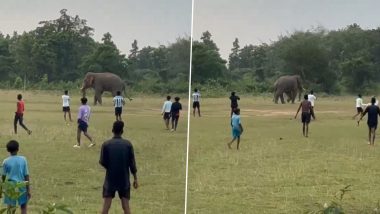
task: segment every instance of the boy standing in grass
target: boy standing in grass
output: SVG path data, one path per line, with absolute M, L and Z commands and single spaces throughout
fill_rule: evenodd
M 200 93 L 196 87 L 194 90 L 194 93 L 192 94 L 193 100 L 193 115 L 195 118 L 195 112 L 197 108 L 198 116 L 201 117 L 200 110 L 200 100 L 201 96 Z
M 167 96 L 166 99 L 166 100 L 163 105 L 161 113 L 163 116 L 163 117 L 165 124 L 167 130 L 169 130 L 169 122 L 171 115 L 171 110 L 172 102 L 169 100 L 171 100 L 171 96 Z
M 227 144 L 230 150 L 231 148 L 231 146 L 234 141 L 237 140 L 237 150 L 239 150 L 240 138 L 241 133 L 242 135 L 243 129 L 243 128 L 241 124 L 240 114 L 240 110 L 239 108 L 235 108 L 233 111 L 233 114 L 231 118 L 232 136 L 233 138 L 230 143 Z
M 234 110 L 234 109 L 238 108 L 238 100 L 240 100 L 240 97 L 236 95 L 235 96 L 235 92 L 231 92 L 231 96 L 229 98 L 231 102 L 231 117 L 232 117 Z
M 296 119 L 297 116 L 301 108 L 302 108 L 302 111 L 301 120 L 303 124 L 303 135 L 304 137 L 308 137 L 308 126 L 310 122 L 311 118 L 311 110 L 312 108 L 311 103 L 308 99 L 308 95 L 306 93 L 304 96 L 304 100 L 301 102 L 296 114 L 294 118 Z
M 16 183 L 23 182 L 27 182 L 25 187 L 19 188 L 21 195 L 17 200 L 12 199 L 7 196 L 4 197 L 4 203 L 9 207 L 16 207 L 17 202 L 20 206 L 21 210 L 21 214 L 27 214 L 27 203 L 31 196 L 30 192 L 29 183 L 29 174 L 27 161 L 25 157 L 17 155 L 19 148 L 19 144 L 16 140 L 11 140 L 6 144 L 7 150 L 11 155 L 3 161 L 3 166 L 2 179 L 3 183 L 6 179 L 10 182 L 14 182 Z M 0 196 L 1 198 L 1 193 Z
M 180 110 L 182 110 L 182 106 L 181 103 L 179 103 L 180 98 L 179 97 L 175 97 L 175 101 L 176 102 L 172 103 L 171 108 L 172 127 L 171 131 L 176 131 L 180 114 Z
M 114 122 L 112 131 L 114 135 L 114 137 L 103 144 L 101 150 L 100 159 L 99 163 L 106 169 L 106 174 L 104 183 L 103 188 L 103 194 L 104 202 L 103 207 L 102 214 L 108 214 L 110 208 L 114 197 L 116 192 L 118 192 L 118 195 L 121 201 L 122 207 L 124 211 L 124 214 L 130 214 L 129 199 L 130 201 L 130 171 L 134 178 L 133 186 L 136 190 L 138 188 L 137 171 L 133 147 L 130 141 L 122 138 L 124 123 L 121 121 Z
M 380 117 L 380 109 L 376 104 L 375 106 L 376 100 L 375 96 L 374 98 L 373 96 L 371 100 L 371 105 L 366 108 L 364 112 L 361 116 L 357 123 L 359 124 L 360 120 L 368 113 L 367 123 L 369 130 L 369 136 L 368 134 L 369 140 L 369 145 L 370 145 L 374 146 L 375 136 L 376 136 L 376 132 L 378 121 L 378 114 Z
M 356 99 L 356 105 L 357 115 L 356 113 L 353 117 L 354 120 L 358 115 L 362 115 L 363 113 L 363 109 L 364 103 L 363 105 L 362 95 L 360 94 L 358 94 L 358 97 Z
M 77 120 L 78 124 L 77 133 L 77 144 L 76 144 L 72 147 L 76 148 L 80 148 L 81 144 L 81 132 L 83 132 L 85 136 L 89 139 L 91 143 L 89 146 L 90 147 L 94 146 L 95 144 L 90 136 L 87 131 L 88 127 L 88 124 L 90 116 L 90 108 L 87 104 L 87 98 L 84 97 L 80 99 L 82 104 L 79 108 Z
M 20 126 L 26 130 L 29 135 L 33 132 L 30 130 L 24 125 L 23 120 L 24 111 L 25 105 L 23 99 L 22 101 L 22 96 L 23 95 L 19 94 L 17 96 L 18 101 L 17 102 L 17 108 L 15 113 L 14 124 L 14 131 L 16 135 L 17 133 L 17 122 L 19 122 Z
M 64 93 L 64 95 L 62 95 L 63 107 L 64 116 L 64 120 L 67 121 L 66 118 L 66 114 L 68 113 L 70 121 L 71 123 L 72 121 L 70 107 L 70 96 L 68 94 L 68 90 L 65 90 Z
M 122 109 L 125 104 L 124 98 L 121 96 L 121 92 L 119 91 L 117 91 L 117 95 L 113 98 L 113 102 L 115 107 L 115 111 L 116 121 L 122 121 L 121 115 L 122 113 Z

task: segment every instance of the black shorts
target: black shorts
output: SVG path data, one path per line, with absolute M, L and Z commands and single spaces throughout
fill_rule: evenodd
M 163 116 L 163 120 L 164 118 L 165 120 L 170 119 L 171 115 L 171 113 L 169 112 L 165 112 Z
M 103 198 L 113 198 L 115 197 L 115 193 L 118 192 L 119 198 L 127 198 L 129 201 L 130 197 L 130 188 L 126 189 L 108 189 L 104 187 L 103 188 L 103 194 L 102 192 Z
M 122 113 L 122 107 L 115 107 L 115 114 L 116 116 L 120 116 Z
M 81 131 L 86 132 L 87 132 L 88 124 L 85 122 L 81 120 L 78 120 L 78 127 Z
M 371 128 L 377 129 L 377 124 L 379 123 L 375 122 L 367 122 L 368 127 Z
M 172 120 L 175 121 L 173 120 L 178 120 L 179 118 L 179 113 L 172 113 L 171 116 Z
M 200 104 L 199 101 L 194 101 L 193 104 L 193 108 L 198 108 L 199 109 L 200 108 Z
M 357 107 L 357 113 L 363 113 L 363 108 L 361 107 Z
M 70 112 L 70 108 L 71 107 L 67 106 L 62 108 L 63 112 Z
M 302 112 L 301 119 L 302 123 L 310 123 L 311 118 L 311 114 L 308 112 Z

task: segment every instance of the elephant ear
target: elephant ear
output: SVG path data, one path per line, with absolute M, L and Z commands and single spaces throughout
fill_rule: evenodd
M 94 84 L 95 78 L 94 76 L 90 76 L 89 79 L 89 85 L 93 86 L 92 85 Z

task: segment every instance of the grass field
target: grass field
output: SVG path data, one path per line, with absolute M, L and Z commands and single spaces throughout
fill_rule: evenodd
M 0 157 L 1 161 L 8 156 L 5 147 L 6 142 L 13 138 L 20 142 L 20 154 L 26 156 L 29 162 L 32 198 L 30 202 L 30 213 L 37 213 L 43 207 L 50 203 L 60 203 L 68 205 L 75 213 L 86 214 L 100 213 L 102 203 L 102 188 L 105 171 L 98 163 L 101 143 L 112 137 L 111 130 L 114 116 L 111 97 L 103 97 L 103 106 L 92 106 L 92 99 L 90 99 L 92 110 L 89 132 L 98 144 L 92 148 L 87 148 L 89 142 L 82 137 L 85 147 L 78 149 L 72 148 L 76 141 L 76 122 L 66 125 L 63 119 L 60 92 L 29 92 L 23 93 L 26 107 L 24 122 L 34 132 L 29 136 L 20 127 L 18 136 L 13 134 L 13 120 L 16 102 L 17 91 L 0 91 L 1 102 L 0 115 Z M 137 164 L 140 189 L 131 191 L 131 208 L 133 212 L 139 214 L 166 213 L 183 213 L 184 205 L 186 147 L 187 121 L 187 99 L 180 99 L 184 109 L 179 123 L 177 132 L 173 133 L 165 130 L 162 118 L 160 113 L 164 98 L 156 97 L 137 97 L 131 102 L 127 102 L 123 117 L 127 127 L 124 137 L 131 140 L 134 146 Z M 73 95 L 71 108 L 75 122 L 80 97 Z M 121 206 L 116 196 L 110 213 L 121 214 Z
M 229 150 L 226 145 L 231 139 L 228 98 L 208 99 L 204 98 L 201 105 L 203 116 L 190 119 L 190 147 L 188 213 L 195 214 L 222 213 L 230 214 L 249 213 L 303 213 L 317 209 L 315 203 L 329 203 L 340 189 L 347 185 L 352 185 L 352 192 L 346 194 L 342 204 L 345 209 L 346 213 L 372 213 L 380 197 L 380 138 L 373 148 L 367 145 L 367 128 L 366 121 L 361 122 L 359 128 L 351 117 L 356 113 L 355 104 L 355 97 L 341 97 L 319 98 L 316 102 L 315 111 L 317 120 L 311 122 L 309 138 L 303 138 L 302 133 L 300 115 L 294 120 L 298 104 L 273 104 L 271 98 L 249 97 L 243 97 L 239 104 L 241 109 L 242 123 L 245 129 L 241 139 L 241 149 L 237 151 L 235 142 L 233 150 Z M 369 102 L 369 97 L 364 97 L 365 102 Z

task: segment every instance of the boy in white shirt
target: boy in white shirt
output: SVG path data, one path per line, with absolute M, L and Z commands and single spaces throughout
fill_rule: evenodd
M 195 114 L 196 108 L 198 112 L 198 116 L 201 117 L 200 110 L 200 100 L 201 96 L 199 91 L 197 91 L 199 90 L 195 88 L 194 91 L 193 95 L 192 93 L 193 101 L 193 115 L 195 118 Z
M 356 113 L 353 117 L 354 120 L 359 114 L 362 115 L 364 111 L 363 112 L 363 108 L 365 105 L 363 104 L 362 95 L 360 94 L 358 94 L 358 97 L 356 99 L 356 103 L 357 115 Z
M 68 90 L 65 90 L 64 93 L 64 95 L 62 95 L 63 106 L 64 118 L 65 122 L 66 120 L 66 114 L 68 113 L 70 121 L 71 123 L 72 121 L 70 107 L 70 98 L 68 94 Z
M 312 102 L 311 103 L 311 110 L 310 114 L 311 112 L 311 117 L 315 120 L 316 118 L 314 112 L 314 102 L 317 98 L 314 96 L 313 91 L 312 89 L 310 92 L 310 94 L 308 94 L 308 101 Z
M 167 96 L 167 98 L 163 105 L 161 115 L 162 113 L 163 117 L 166 127 L 167 130 L 169 130 L 169 123 L 171 115 L 171 110 L 172 102 L 169 100 L 171 100 L 171 96 Z

